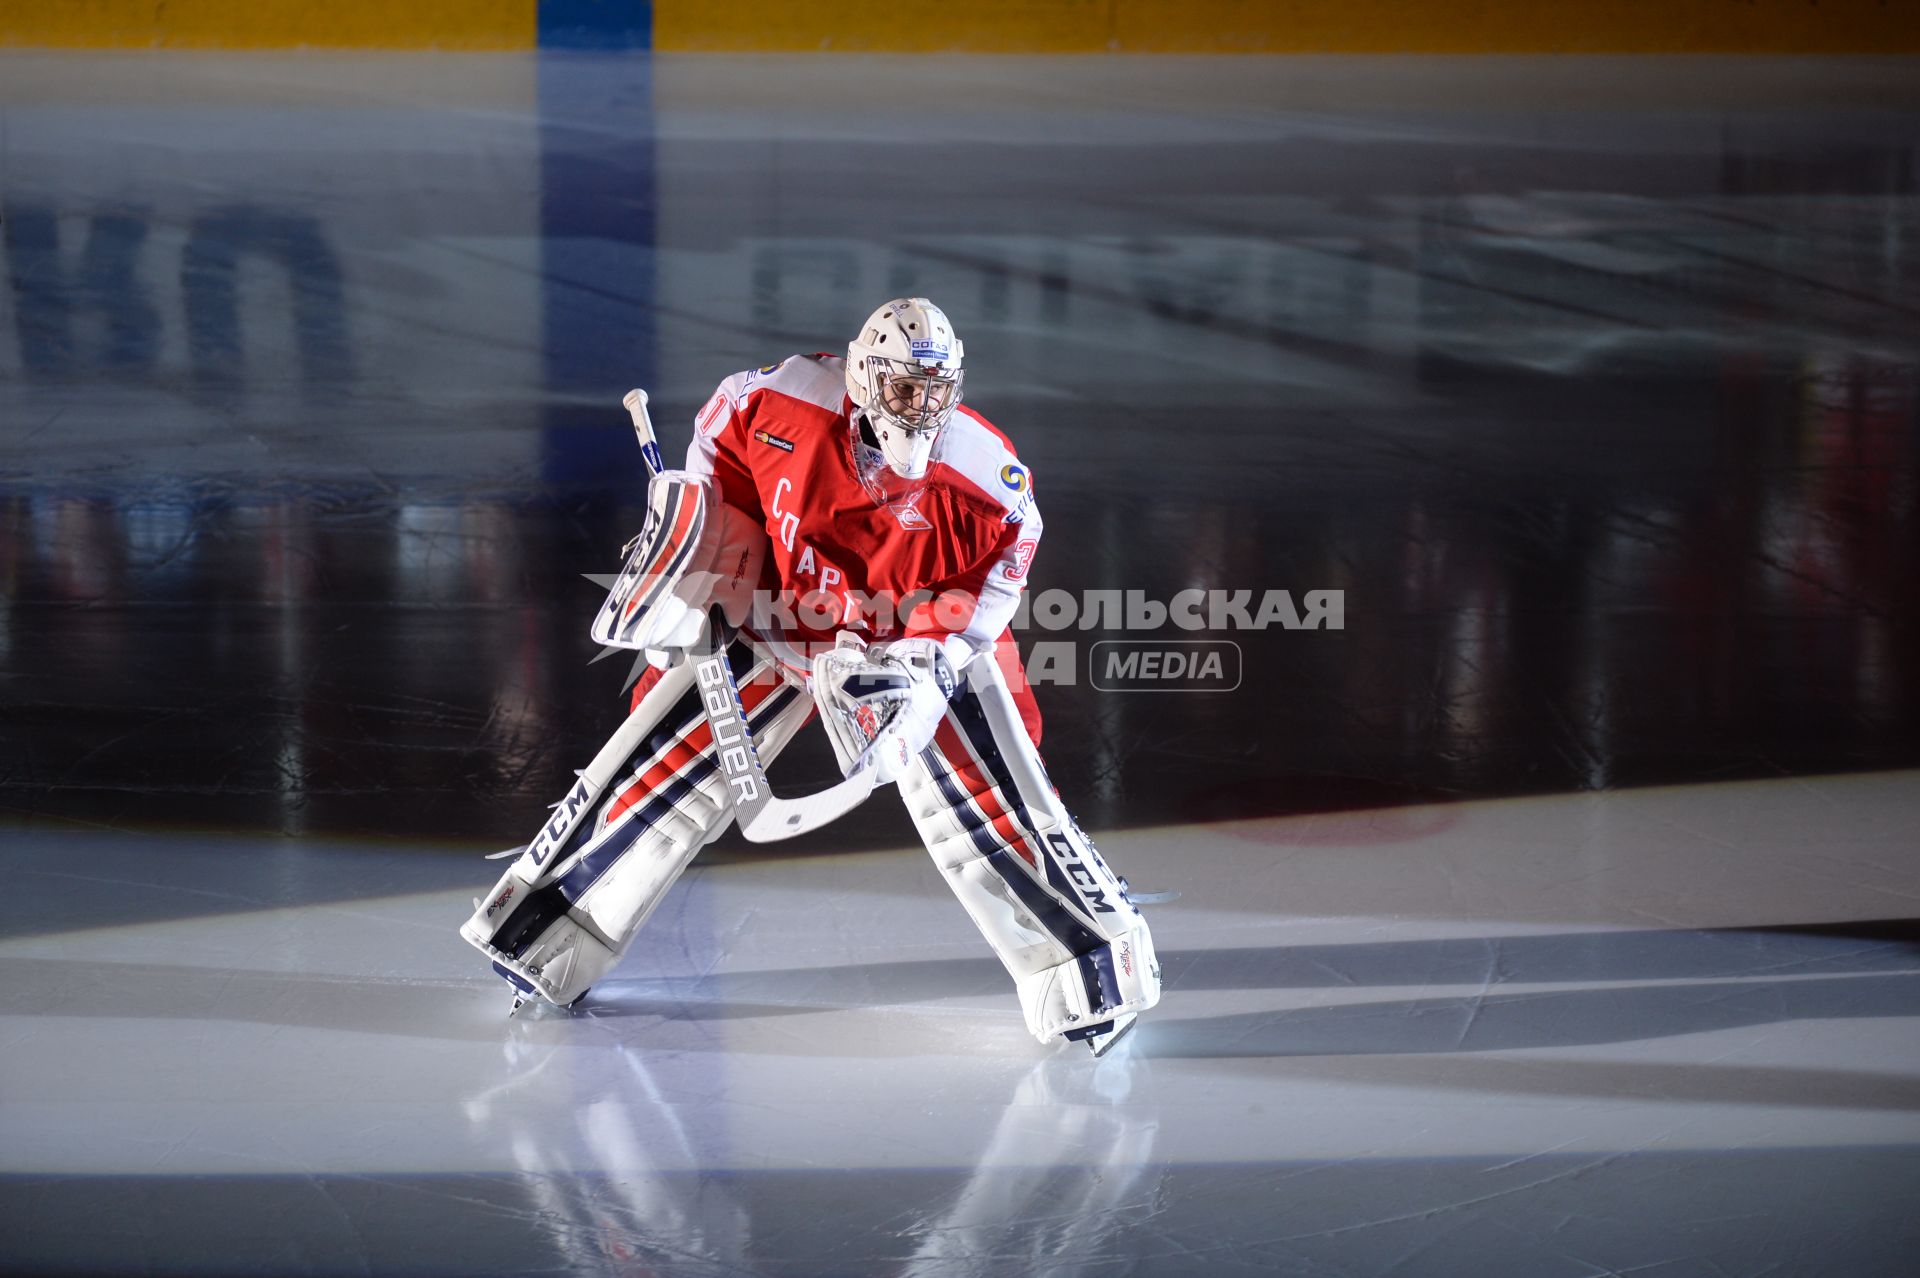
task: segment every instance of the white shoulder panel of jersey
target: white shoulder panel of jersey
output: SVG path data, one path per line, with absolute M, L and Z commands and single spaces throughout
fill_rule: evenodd
M 722 381 L 717 389 L 717 393 L 725 396 L 735 410 L 743 406 L 747 389 L 750 384 L 748 380 L 753 374 L 752 370 L 732 373 Z
M 844 360 L 830 356 L 793 355 L 778 363 L 736 374 L 727 380 L 739 406 L 744 406 L 748 396 L 759 390 L 770 390 L 835 413 L 842 411 L 846 398 Z
M 943 464 L 962 475 L 974 486 L 998 501 L 1010 517 L 1029 508 L 1032 491 L 1032 478 L 1028 469 L 994 431 L 971 417 L 964 410 L 955 413 L 949 422 L 941 447 Z

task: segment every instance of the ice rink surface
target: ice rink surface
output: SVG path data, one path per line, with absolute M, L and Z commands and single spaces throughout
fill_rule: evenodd
M 698 1274 L 1911 1275 L 1920 1238 L 1920 415 L 1919 68 L 1903 61 L 110 56 L 0 56 L 0 585 L 0 1271 L 133 1273 Z M 939 299 L 969 343 L 968 399 L 1017 439 L 1048 520 L 1033 591 L 1344 590 L 1342 630 L 1208 629 L 1239 652 L 1238 684 L 1173 693 L 1100 691 L 1091 644 L 1126 635 L 1107 615 L 1019 637 L 1071 645 L 1066 678 L 1040 688 L 1049 772 L 1118 871 L 1179 899 L 1150 909 L 1168 994 L 1114 1057 L 1037 1048 L 1002 974 L 885 794 L 828 832 L 772 848 L 728 840 L 703 854 L 617 971 L 576 1013 L 506 1017 L 507 991 L 454 931 L 498 871 L 477 854 L 521 842 L 618 719 L 619 663 L 589 664 L 593 585 L 639 522 L 642 484 L 618 394 L 648 385 L 671 454 L 719 377 L 800 350 L 834 349 L 878 299 L 909 290 Z M 819 747 L 783 763 L 801 781 L 829 767 Z

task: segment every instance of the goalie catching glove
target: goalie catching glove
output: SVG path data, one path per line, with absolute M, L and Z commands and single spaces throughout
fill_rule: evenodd
M 836 647 L 814 658 L 812 691 L 844 776 L 872 767 L 881 784 L 898 780 L 933 737 L 956 686 L 954 672 L 936 639 L 911 638 L 863 647 L 857 637 L 843 632 Z
M 664 669 L 701 640 L 706 607 L 718 602 L 735 625 L 746 619 L 765 556 L 766 536 L 750 517 L 719 500 L 710 481 L 682 471 L 664 471 L 650 482 L 645 526 L 629 547 L 625 562 L 593 624 L 592 637 L 603 646 L 643 650 L 650 664 Z

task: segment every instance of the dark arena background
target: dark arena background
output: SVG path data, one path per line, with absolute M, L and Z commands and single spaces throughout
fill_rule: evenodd
M 1682 0 L 1574 5 L 1020 0 L 948 11 L 744 0 L 342 0 L 337 4 L 14 0 L 0 12 L 0 1262 L 6 1274 L 1316 1275 L 1487 1278 L 1913 1275 L 1920 1261 L 1920 17 L 1906 3 Z M 888 794 L 800 840 L 707 848 L 614 972 L 572 1013 L 524 1009 L 456 930 L 502 869 L 482 854 L 525 843 L 623 715 L 627 657 L 599 662 L 587 627 L 644 509 L 645 479 L 620 395 L 646 386 L 671 461 L 721 377 L 799 351 L 838 351 L 879 301 L 910 292 L 939 301 L 967 343 L 967 399 L 1017 441 L 1047 522 L 1017 640 L 1036 674 L 1050 777 L 1117 870 L 1148 891 L 1166 996 L 1111 1055 L 1035 1044 L 1008 981 Z M 814 727 L 774 771 L 797 789 L 835 776 Z

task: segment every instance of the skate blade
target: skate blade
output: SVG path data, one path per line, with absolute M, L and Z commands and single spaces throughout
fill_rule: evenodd
M 1115 1020 L 1120 1022 L 1117 1026 L 1114 1020 L 1068 1032 L 1065 1036 L 1068 1041 L 1083 1042 L 1096 1057 L 1103 1056 L 1129 1034 L 1137 1020 L 1137 1014 L 1129 1014 Z
M 527 981 L 496 960 L 493 964 L 493 970 L 513 987 L 514 993 L 513 1003 L 508 1013 L 509 1020 L 515 1017 L 527 1003 L 535 997 L 535 991 Z
M 1134 1029 L 1137 1018 L 1129 1017 L 1125 1024 L 1109 1035 L 1089 1043 L 1090 1049 L 1095 1057 L 1104 1057 L 1117 1045 L 1127 1039 Z

